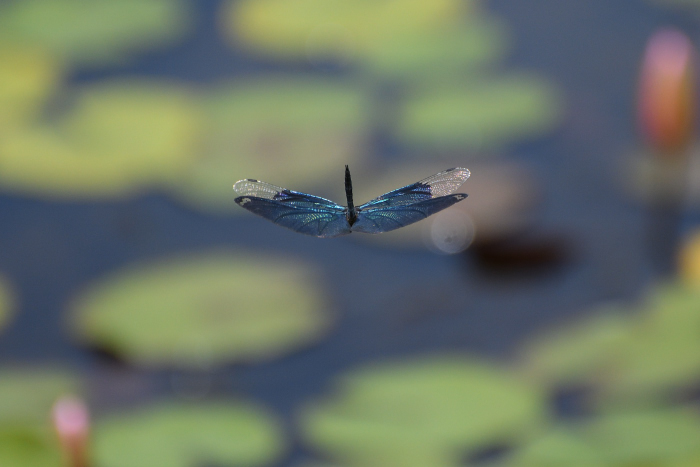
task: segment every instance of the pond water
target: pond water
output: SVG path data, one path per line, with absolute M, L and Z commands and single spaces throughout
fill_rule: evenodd
M 298 235 L 247 215 L 225 216 L 203 213 L 158 190 L 120 201 L 49 201 L 7 192 L 0 192 L 0 268 L 12 283 L 19 307 L 9 327 L 0 336 L 0 362 L 28 362 L 68 364 L 87 374 L 104 393 L 96 398 L 97 413 L 164 395 L 198 393 L 241 396 L 271 409 L 293 434 L 298 407 L 326 393 L 337 375 L 375 361 L 444 352 L 466 352 L 504 360 L 518 357 L 518 345 L 533 333 L 610 301 L 635 301 L 661 273 L 650 261 L 645 235 L 648 213 L 625 193 L 622 183 L 626 157 L 640 145 L 634 119 L 636 85 L 641 57 L 648 37 L 659 27 L 674 23 L 697 35 L 698 19 L 677 10 L 663 10 L 650 2 L 559 2 L 552 0 L 521 2 L 493 0 L 483 6 L 506 23 L 512 37 L 512 50 L 502 67 L 535 71 L 557 84 L 564 94 L 565 110 L 561 125 L 547 136 L 513 145 L 499 157 L 520 164 L 534 175 L 541 197 L 525 240 L 556 245 L 558 254 L 544 265 L 526 264 L 515 271 L 486 269 L 471 250 L 452 256 L 437 255 L 423 248 L 394 248 L 349 237 L 326 240 Z M 325 297 L 337 320 L 329 335 L 285 357 L 255 364 L 231 364 L 211 370 L 141 370 L 79 344 L 67 328 L 65 316 L 70 305 L 86 285 L 119 269 L 178 253 L 204 251 L 229 246 L 249 253 L 297 257 L 318 268 L 320 281 L 310 285 Z M 139 55 L 128 65 L 98 69 L 76 68 L 67 85 L 77 87 L 115 77 L 141 76 L 184 80 L 203 87 L 219 81 L 282 71 L 317 72 L 312 65 L 291 65 L 233 50 L 225 44 L 215 26 L 220 1 L 193 2 L 195 30 L 184 42 Z M 308 450 L 294 433 L 291 452 L 278 466 L 293 466 L 307 457 Z M 398 164 L 395 147 L 377 140 L 378 158 Z M 265 173 L 230 173 L 230 183 L 245 177 L 265 178 Z M 118 381 L 134 390 L 109 391 Z M 684 225 L 691 226 L 697 214 L 685 213 Z M 342 184 L 342 169 L 339 165 L 336 178 L 328 183 Z M 324 70 L 325 74 L 341 77 L 343 70 Z M 469 194 L 469 180 L 462 189 Z

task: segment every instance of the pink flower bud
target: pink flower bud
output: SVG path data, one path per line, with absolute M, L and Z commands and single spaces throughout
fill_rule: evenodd
M 675 154 L 680 152 L 691 143 L 695 114 L 694 48 L 686 35 L 675 29 L 664 29 L 654 34 L 648 42 L 643 63 L 639 90 L 638 113 L 640 126 L 649 143 L 662 154 Z
M 58 435 L 59 440 L 68 460 L 68 465 L 72 467 L 88 467 L 89 419 L 89 412 L 87 407 L 80 399 L 70 396 L 66 396 L 57 400 L 53 407 L 52 413 L 54 426 Z

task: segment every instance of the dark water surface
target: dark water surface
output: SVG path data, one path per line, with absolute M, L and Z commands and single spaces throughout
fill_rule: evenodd
M 135 380 L 134 399 L 172 392 L 183 385 L 208 385 L 214 393 L 238 393 L 274 409 L 291 426 L 295 411 L 302 403 L 324 393 L 338 373 L 374 360 L 449 350 L 465 350 L 496 357 L 512 357 L 520 340 L 546 325 L 582 312 L 606 300 L 634 300 L 655 277 L 644 252 L 644 212 L 624 195 L 620 182 L 623 156 L 639 144 L 634 125 L 634 96 L 640 58 L 647 38 L 658 27 L 669 24 L 684 26 L 692 36 L 697 23 L 678 12 L 661 11 L 646 2 L 532 0 L 527 2 L 493 0 L 485 5 L 510 25 L 514 48 L 506 67 L 536 71 L 560 85 L 567 102 L 567 116 L 561 128 L 547 138 L 514 148 L 508 155 L 535 171 L 544 193 L 537 233 L 561 235 L 572 248 L 566 262 L 556 268 L 535 274 L 507 275 L 483 274 L 470 255 L 440 256 L 424 251 L 387 250 L 349 237 L 326 240 L 304 237 L 247 215 L 228 218 L 200 214 L 157 192 L 121 202 L 60 203 L 40 201 L 7 194 L 0 195 L 0 268 L 15 284 L 21 309 L 0 340 L 0 361 L 64 362 L 94 373 L 98 381 Z M 204 250 L 223 246 L 302 257 L 319 266 L 324 274 L 323 288 L 340 320 L 330 337 L 287 358 L 252 366 L 230 366 L 210 375 L 142 371 L 119 366 L 74 344 L 65 329 L 64 314 L 67 304 L 85 284 L 123 266 L 180 252 Z M 233 52 L 221 42 L 213 22 L 218 1 L 197 1 L 197 31 L 193 39 L 162 51 L 144 54 L 126 69 L 76 73 L 72 79 L 76 84 L 121 75 L 172 77 L 203 83 L 265 71 L 290 69 Z M 298 446 L 282 465 L 291 465 L 302 456 Z M 231 174 L 231 182 L 255 174 Z

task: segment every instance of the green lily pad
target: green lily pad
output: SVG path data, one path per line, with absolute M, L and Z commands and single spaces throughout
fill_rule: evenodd
M 18 467 L 60 467 L 64 465 L 57 439 L 50 422 L 52 406 L 58 398 L 67 394 L 77 394 L 81 392 L 80 383 L 72 374 L 57 369 L 25 367 L 0 369 L 0 465 Z
M 615 358 L 622 346 L 626 344 L 632 320 L 615 307 L 607 307 L 599 310 L 593 315 L 576 324 L 561 328 L 536 337 L 526 344 L 524 364 L 526 371 L 537 379 L 553 384 L 590 383 L 600 379 L 609 372 Z
M 56 435 L 48 429 L 42 429 L 26 427 L 6 427 L 0 424 L 0 465 L 16 467 L 63 467 L 65 463 L 56 439 Z
M 0 41 L 0 61 L 3 65 L 0 69 L 0 133 L 35 119 L 47 97 L 55 91 L 61 79 L 61 67 L 57 62 L 46 54 L 33 49 L 13 46 Z
M 202 120 L 195 102 L 185 90 L 175 86 L 152 83 L 120 82 L 85 88 L 80 92 L 72 108 L 55 122 L 18 129 L 0 138 L 0 187 L 40 196 L 69 198 L 124 196 L 142 190 L 148 185 L 170 184 L 187 170 L 195 154 L 201 135 Z
M 56 369 L 28 368 L 5 368 L 0 371 L 0 426 L 24 424 L 44 424 L 49 422 L 50 418 L 51 408 L 58 397 L 68 394 L 75 394 L 80 392 L 80 385 L 76 378 L 70 374 Z
M 521 74 L 481 80 L 466 80 L 456 83 L 420 89 L 407 97 L 401 113 L 397 131 L 399 139 L 408 144 L 427 149 L 448 150 L 459 148 L 486 149 L 504 146 L 522 138 L 540 136 L 553 128 L 558 120 L 561 110 L 560 98 L 557 91 L 543 79 L 535 76 Z
M 631 330 L 628 340 L 620 348 L 606 388 L 607 396 L 619 404 L 630 404 L 642 400 L 662 398 L 682 389 L 697 384 L 700 380 L 700 290 L 677 284 L 670 284 L 658 288 L 651 297 L 640 319 Z
M 267 465 L 279 458 L 284 449 L 284 442 L 279 425 L 264 412 L 247 404 L 222 402 L 197 405 L 169 403 L 143 409 L 135 413 L 115 415 L 104 419 L 95 426 L 94 451 L 97 465 L 104 467 L 196 467 L 203 465 L 252 466 Z
M 504 465 L 516 467 L 560 467 L 574 466 L 588 467 L 661 466 L 679 466 L 698 458 L 700 454 L 700 418 L 691 412 L 677 409 L 670 410 L 638 412 L 610 415 L 577 425 L 554 426 L 549 432 L 517 450 Z
M 322 180 L 332 179 L 342 183 L 344 164 L 356 165 L 362 154 L 366 136 L 364 119 L 365 97 L 353 86 L 321 79 L 293 77 L 284 77 L 266 78 L 225 87 L 212 91 L 205 100 L 209 120 L 209 131 L 203 155 L 197 159 L 195 164 L 176 185 L 177 192 L 190 202 L 205 209 L 221 212 L 243 212 L 234 203 L 233 183 L 242 178 L 255 178 L 291 189 L 314 191 Z
M 601 455 L 589 441 L 577 435 L 576 431 L 562 427 L 557 427 L 555 429 L 529 443 L 515 452 L 505 464 L 505 466 L 522 467 L 566 467 L 570 466 L 585 467 L 606 467 Z
M 626 466 L 631 465 L 662 465 L 662 462 L 679 461 L 700 456 L 700 418 L 697 414 L 680 410 L 669 410 L 667 411 L 617 414 L 604 417 L 586 428 L 584 434 L 596 447 L 605 461 L 610 465 Z
M 103 0 L 98 2 L 87 0 L 24 0 L 4 2 L 0 7 L 0 39 L 45 50 L 63 59 L 85 63 L 99 63 L 121 61 L 134 52 L 162 45 L 182 35 L 186 27 L 187 13 L 184 2 L 173 0 Z
M 415 34 L 410 32 L 404 36 L 389 36 L 377 42 L 365 52 L 366 67 L 377 75 L 409 81 L 419 78 L 437 78 L 441 76 L 453 76 L 463 74 L 468 71 L 489 65 L 504 57 L 507 47 L 505 28 L 500 22 L 489 18 L 474 18 L 465 23 L 454 21 L 433 30 Z
M 75 304 L 72 323 L 81 339 L 140 365 L 170 365 L 196 368 L 235 361 L 255 361 L 273 358 L 316 340 L 329 328 L 330 318 L 322 298 L 317 295 L 318 278 L 305 263 L 277 258 L 247 255 L 231 252 L 218 252 L 206 255 L 167 259 L 154 264 L 123 271 L 101 281 L 85 291 Z
M 344 465 L 383 466 L 393 465 L 412 466 L 456 466 L 467 452 L 483 444 L 505 442 L 517 438 L 540 423 L 544 415 L 544 397 L 537 389 L 526 384 L 499 367 L 463 358 L 445 356 L 421 359 L 411 362 L 379 365 L 351 373 L 340 380 L 334 397 L 306 408 L 302 415 L 301 424 L 309 442 L 332 460 Z
M 257 52 L 270 54 L 277 57 L 304 58 L 321 58 L 338 57 L 342 59 L 363 56 L 366 52 L 385 39 L 435 29 L 468 12 L 468 4 L 455 0 L 438 0 L 434 1 L 416 0 L 401 1 L 397 0 L 383 0 L 371 2 L 356 2 L 344 0 L 246 0 L 227 3 L 223 16 L 228 35 L 236 43 L 240 42 Z

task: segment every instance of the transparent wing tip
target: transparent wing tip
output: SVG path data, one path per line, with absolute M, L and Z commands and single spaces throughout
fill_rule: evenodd
M 457 172 L 461 174 L 461 179 L 465 181 L 470 177 L 471 173 L 469 169 L 461 167 L 458 167 L 448 170 L 451 171 Z

